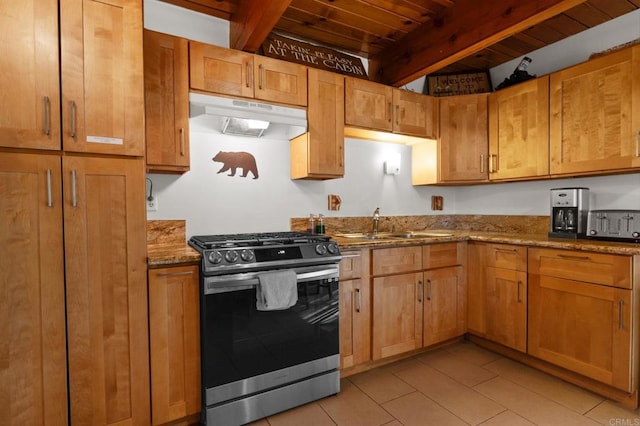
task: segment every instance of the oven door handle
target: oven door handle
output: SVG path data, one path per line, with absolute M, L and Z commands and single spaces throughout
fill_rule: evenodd
M 251 289 L 256 287 L 259 283 L 258 273 L 252 273 L 250 274 L 238 274 L 235 276 L 210 277 L 204 279 L 204 295 L 223 293 Z M 338 280 L 339 274 L 338 267 L 297 273 L 297 283 L 329 279 L 333 279 Z

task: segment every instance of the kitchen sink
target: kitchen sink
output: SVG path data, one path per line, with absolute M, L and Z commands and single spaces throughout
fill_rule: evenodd
M 400 239 L 423 238 L 449 237 L 454 234 L 440 232 L 418 231 L 401 231 L 399 232 L 389 232 L 367 233 L 344 233 L 334 235 L 337 237 L 356 239 L 376 240 L 385 239 Z

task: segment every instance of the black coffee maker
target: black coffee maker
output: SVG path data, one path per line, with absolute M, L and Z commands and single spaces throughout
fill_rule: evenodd
M 587 221 L 589 206 L 589 188 L 577 187 L 575 188 L 559 188 L 551 189 L 551 222 L 550 226 L 549 237 L 578 239 L 585 236 L 587 229 Z

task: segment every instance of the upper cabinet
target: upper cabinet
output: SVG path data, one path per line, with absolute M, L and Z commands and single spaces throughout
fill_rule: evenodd
M 192 89 L 217 93 L 225 95 L 252 98 L 286 104 L 302 106 L 307 106 L 307 68 L 301 65 L 251 54 L 244 52 L 191 41 L 190 46 L 190 85 Z
M 0 34 L 0 42 L 3 51 L 2 72 L 3 77 L 0 81 L 0 103 L 2 110 L 0 117 L 0 146 L 7 147 L 60 150 L 60 99 L 58 25 L 58 0 L 25 0 L 20 2 L 3 2 L 3 15 L 11 18 L 2 20 L 3 30 Z
M 308 69 L 308 91 L 309 95 L 308 106 L 308 132 L 294 138 L 291 142 L 291 179 L 328 179 L 342 177 L 344 172 L 344 76 L 337 74 L 315 69 Z
M 440 174 L 439 181 L 443 183 L 472 182 L 486 181 L 488 177 L 488 111 L 487 94 L 468 95 L 444 97 L 439 99 L 440 109 L 440 129 L 438 165 Z
M 494 180 L 508 180 L 549 176 L 549 77 L 545 76 L 540 78 L 527 81 L 499 91 L 489 95 L 489 159 L 488 163 L 489 179 Z
M 550 174 L 591 174 L 606 171 L 629 169 L 640 166 L 640 45 L 608 54 L 550 75 Z
M 432 97 L 407 91 L 352 77 L 345 77 L 345 124 L 375 130 L 391 132 L 420 137 L 436 137 L 437 117 L 436 99 Z
M 142 49 L 142 5 L 140 0 L 114 0 L 110 1 L 78 0 L 60 0 L 61 67 L 63 148 L 67 151 L 108 154 L 144 156 L 144 93 Z
M 180 173 L 189 170 L 189 108 L 188 91 L 189 87 L 188 40 L 144 29 L 144 60 L 146 157 L 147 171 L 156 172 L 173 172 Z

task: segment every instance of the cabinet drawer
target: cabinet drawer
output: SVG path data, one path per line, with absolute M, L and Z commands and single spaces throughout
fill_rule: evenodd
M 519 271 L 527 271 L 527 247 L 504 244 L 487 244 L 486 249 L 486 265 L 492 267 L 500 268 Z
M 465 253 L 463 243 L 439 243 L 435 244 L 425 245 L 422 248 L 422 265 L 423 269 L 431 269 L 443 267 L 452 266 L 463 264 L 463 260 Z
M 364 250 L 346 251 L 342 253 L 343 257 L 339 265 L 339 273 L 341 281 L 362 277 L 366 275 L 366 268 L 368 268 L 369 262 L 369 249 L 362 249 Z
M 632 256 L 596 253 L 577 251 L 533 248 L 529 249 L 528 260 L 529 273 L 599 284 L 623 288 L 631 288 Z
M 422 250 L 421 246 L 412 246 L 408 247 L 398 247 L 372 250 L 372 267 L 373 275 L 380 275 L 393 274 L 407 272 L 418 271 L 422 269 Z

